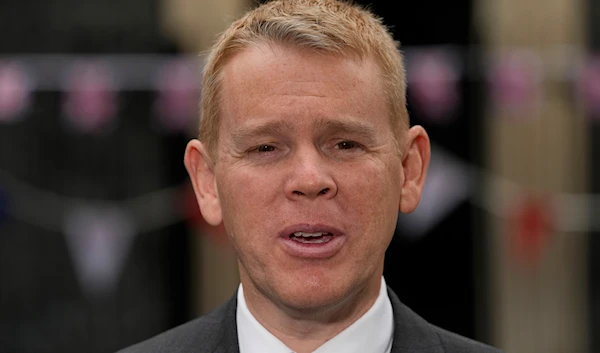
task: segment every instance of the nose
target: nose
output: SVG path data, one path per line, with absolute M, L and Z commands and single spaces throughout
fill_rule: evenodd
M 290 161 L 291 165 L 288 179 L 285 185 L 285 192 L 287 197 L 292 200 L 324 198 L 327 199 L 333 198 L 337 193 L 337 185 L 332 173 L 333 170 L 330 164 L 315 150 L 308 151 L 304 150 L 296 153 Z

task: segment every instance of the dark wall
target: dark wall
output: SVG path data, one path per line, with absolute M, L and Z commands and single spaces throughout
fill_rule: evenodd
M 136 233 L 114 292 L 106 295 L 89 295 L 78 281 L 62 224 L 68 210 L 64 201 L 74 198 L 95 203 L 115 203 L 182 182 L 186 177 L 181 161 L 187 137 L 176 134 L 162 134 L 152 127 L 149 118 L 156 93 L 149 91 L 132 91 L 118 93 L 119 108 L 112 128 L 100 134 L 77 133 L 66 128 L 61 104 L 65 93 L 57 91 L 32 92 L 31 108 L 18 122 L 0 125 L 0 190 L 4 217 L 0 217 L 0 353 L 26 353 L 111 352 L 174 326 L 189 318 L 188 230 L 181 222 L 158 229 L 145 229 L 142 223 Z M 3 0 L 0 4 L 0 55 L 55 53 L 175 53 L 174 46 L 158 34 L 157 4 L 153 1 L 85 1 L 63 0 L 47 2 L 14 0 Z M 29 205 L 26 212 L 50 220 L 51 224 L 15 217 L 17 203 Z M 51 203 L 43 199 L 16 200 L 29 189 L 32 195 L 53 195 Z
M 486 340 L 484 301 L 485 292 L 484 261 L 476 255 L 480 249 L 484 248 L 480 213 L 465 200 L 431 230 L 418 237 L 412 236 L 409 231 L 398 229 L 387 253 L 384 274 L 387 282 L 399 295 L 402 301 L 428 320 L 449 330 L 480 340 Z M 476 54 L 467 50 L 478 45 L 477 33 L 471 28 L 472 16 L 472 0 L 448 1 L 416 1 L 399 3 L 390 1 L 363 1 L 356 2 L 370 7 L 372 11 L 383 18 L 385 24 L 390 27 L 397 41 L 408 51 L 413 48 L 439 45 L 455 49 L 462 68 L 472 68 L 478 65 Z M 408 91 L 411 123 L 424 126 L 433 142 L 459 160 L 478 165 L 482 157 L 476 152 L 481 150 L 481 118 L 482 108 L 481 83 L 474 77 L 463 75 L 459 81 L 459 105 L 447 123 L 438 123 L 426 118 L 410 104 L 411 90 L 410 83 Z

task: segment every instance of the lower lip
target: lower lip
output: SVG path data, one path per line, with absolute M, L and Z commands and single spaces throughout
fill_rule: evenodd
M 280 237 L 279 239 L 283 245 L 283 249 L 289 254 L 295 257 L 310 259 L 324 259 L 329 258 L 338 253 L 345 243 L 345 236 L 335 235 L 328 242 L 322 243 L 301 243 L 288 237 Z

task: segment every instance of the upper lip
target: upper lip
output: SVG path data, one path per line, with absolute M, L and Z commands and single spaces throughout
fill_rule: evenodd
M 287 238 L 294 233 L 298 232 L 313 233 L 321 232 L 328 233 L 332 234 L 334 236 L 338 236 L 343 235 L 342 231 L 332 226 L 321 224 L 300 223 L 302 224 L 297 224 L 288 226 L 281 231 L 279 235 L 283 237 Z

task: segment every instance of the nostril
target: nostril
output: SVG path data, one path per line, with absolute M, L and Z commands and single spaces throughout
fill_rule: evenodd
M 321 190 L 315 195 L 324 195 L 329 193 L 331 189 L 329 188 L 325 188 Z M 300 196 L 306 196 L 307 194 L 303 192 L 296 190 L 295 189 L 292 193 L 295 195 Z

